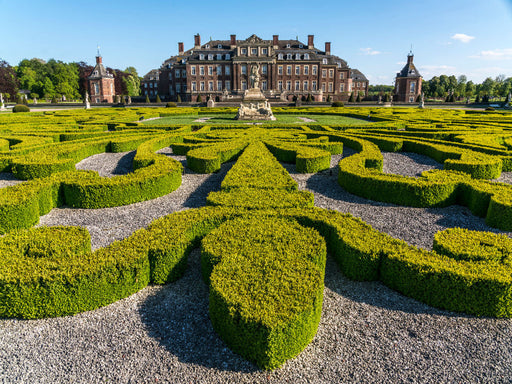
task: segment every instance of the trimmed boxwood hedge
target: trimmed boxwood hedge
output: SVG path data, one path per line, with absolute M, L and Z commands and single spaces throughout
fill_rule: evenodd
M 326 250 L 325 242 L 316 231 L 302 227 L 295 222 L 285 219 L 260 215 L 227 221 L 204 238 L 201 246 L 203 275 L 210 287 L 210 318 L 215 329 L 231 349 L 265 369 L 277 368 L 290 358 L 298 354 L 314 338 L 321 316 Z
M 11 170 L 28 182 L 2 189 L 0 196 L 0 231 L 9 233 L 0 238 L 0 317 L 35 318 L 66 315 L 97 308 L 127 296 L 151 283 L 164 284 L 177 280 L 185 270 L 190 251 L 202 244 L 202 271 L 210 287 L 210 317 L 216 330 L 232 349 L 266 369 L 274 369 L 298 353 L 313 339 L 320 318 L 326 246 L 345 275 L 355 280 L 378 280 L 402 293 L 436 307 L 481 316 L 512 317 L 512 290 L 511 239 L 501 235 L 450 228 L 435 235 L 433 251 L 424 251 L 378 231 L 351 215 L 313 208 L 313 194 L 297 190 L 297 186 L 270 152 L 283 161 L 297 161 L 297 168 L 307 172 L 324 167 L 331 154 L 340 153 L 344 144 L 360 152 L 339 162 L 340 182 L 346 189 L 370 198 L 415 206 L 435 206 L 463 204 L 498 228 L 512 229 L 512 186 L 478 179 L 497 175 L 500 167 L 511 170 L 512 153 L 466 134 L 464 143 L 457 142 L 457 135 L 487 129 L 494 135 L 507 136 L 501 131 L 512 127 L 512 120 L 502 115 L 485 123 L 481 118 L 458 111 L 451 112 L 359 109 L 358 114 L 388 121 L 365 127 L 307 127 L 274 125 L 271 130 L 204 126 L 194 133 L 191 126 L 174 130 L 140 131 L 139 117 L 157 115 L 130 108 L 116 112 L 53 112 L 39 116 L 25 115 L 30 127 L 17 115 L 0 120 L 1 140 L 7 141 L 0 156 L 0 169 Z M 179 185 L 182 169 L 180 163 L 153 152 L 167 145 L 188 156 L 195 170 L 213 171 L 223 162 L 241 156 L 225 178 L 220 191 L 210 193 L 207 202 L 213 206 L 178 212 L 159 219 L 123 240 L 91 253 L 88 233 L 85 229 L 60 227 L 17 230 L 37 223 L 39 216 L 62 204 L 92 207 L 138 201 L 163 194 Z M 426 154 L 460 170 L 425 172 L 419 179 L 382 174 L 382 150 L 411 151 Z M 105 180 L 93 172 L 59 172 L 84 157 L 110 150 L 122 151 L 137 148 L 133 174 Z M 98 128 L 111 125 L 124 130 L 97 136 Z M 92 127 L 82 135 L 74 130 Z M 63 124 L 47 123 L 62 118 Z M 305 164 L 299 166 L 301 154 Z

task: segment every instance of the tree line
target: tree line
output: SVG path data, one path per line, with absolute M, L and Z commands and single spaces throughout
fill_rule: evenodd
M 495 78 L 488 77 L 481 84 L 476 84 L 472 81 L 468 81 L 466 76 L 462 75 L 458 77 L 443 75 L 433 77 L 429 80 L 422 81 L 422 89 L 426 98 L 435 99 L 446 99 L 451 96 L 455 100 L 459 100 L 467 98 L 473 98 L 486 100 L 501 99 L 506 98 L 509 93 L 512 92 L 512 77 L 507 77 L 504 75 L 500 75 Z M 374 96 L 392 94 L 394 90 L 394 86 L 384 85 L 369 85 L 368 90 L 369 96 Z
M 84 97 L 87 85 L 87 78 L 95 67 L 83 62 L 77 62 L 65 63 L 59 60 L 51 59 L 47 62 L 40 59 L 23 59 L 17 66 L 11 66 L 4 60 L 0 59 L 0 90 L 5 100 L 17 101 L 20 97 L 20 90 L 28 91 L 28 97 L 32 98 L 56 99 L 60 99 L 64 96 L 67 100 L 78 100 Z M 124 71 L 107 67 L 108 71 L 114 75 L 116 95 L 140 96 L 140 79 L 134 67 L 128 67 Z

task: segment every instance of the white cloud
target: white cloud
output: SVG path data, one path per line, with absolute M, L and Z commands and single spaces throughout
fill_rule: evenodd
M 507 48 L 503 49 L 498 49 L 482 51 L 478 54 L 469 57 L 474 58 L 491 59 L 491 60 L 495 59 L 506 60 L 512 59 L 512 48 Z
M 457 33 L 452 36 L 451 35 L 451 39 L 460 41 L 460 42 L 464 43 L 468 43 L 472 40 L 476 38 L 475 37 L 460 33 Z
M 382 52 L 375 50 L 374 50 L 371 48 L 360 48 L 360 52 L 361 51 L 366 55 L 378 55 L 382 53 Z
M 446 75 L 450 76 L 451 75 L 458 75 L 459 73 L 456 68 L 457 67 L 446 65 L 424 65 L 419 67 L 419 71 L 423 78 L 427 80 L 434 76 Z
M 395 64 L 400 65 L 402 66 L 408 63 L 404 61 L 400 61 Z

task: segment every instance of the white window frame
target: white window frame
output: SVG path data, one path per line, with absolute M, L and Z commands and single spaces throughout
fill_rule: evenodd
M 283 75 L 283 67 L 284 66 L 280 65 L 278 67 L 278 75 Z
M 190 67 L 191 75 L 195 76 L 196 74 L 196 66 L 192 66 Z
M 309 75 L 309 65 L 305 65 L 304 68 L 303 73 L 304 71 L 304 75 Z
M 301 81 L 297 80 L 295 82 L 295 91 L 300 91 L 300 82 Z
M 198 91 L 197 90 L 197 85 L 195 81 L 191 82 L 191 88 L 192 92 Z
M 317 65 L 313 65 L 312 68 L 312 75 L 317 75 L 318 73 L 318 67 Z
M 230 80 L 226 80 L 225 83 L 225 89 L 228 91 L 232 90 L 231 89 L 231 84 Z
M 246 64 L 242 64 L 241 67 L 241 74 L 247 75 L 247 66 Z
M 231 66 L 227 65 L 225 66 L 224 67 L 224 74 L 226 75 L 230 75 L 230 67 Z
M 295 65 L 295 75 L 300 75 L 300 65 Z
M 200 66 L 199 69 L 199 73 L 202 77 L 203 76 L 205 75 L 205 71 L 204 66 Z
M 222 67 L 221 65 L 217 65 L 216 68 L 216 74 L 218 75 L 222 75 Z
M 292 67 L 291 65 L 287 65 L 286 75 L 287 73 L 287 75 L 291 75 L 292 73 Z
M 200 86 L 199 90 L 201 91 L 205 91 L 205 82 L 203 81 L 200 82 Z
M 211 76 L 213 75 L 213 66 L 208 66 L 208 75 Z
M 222 91 L 223 87 L 222 89 L 222 82 L 223 81 L 219 80 L 217 82 L 217 91 Z

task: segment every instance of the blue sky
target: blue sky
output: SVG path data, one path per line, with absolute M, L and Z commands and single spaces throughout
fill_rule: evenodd
M 229 39 L 229 34 L 236 34 L 238 39 L 244 39 L 254 33 L 264 39 L 270 39 L 276 33 L 283 39 L 298 38 L 307 44 L 307 34 L 315 34 L 315 47 L 323 49 L 325 40 L 332 42 L 332 53 L 346 60 L 351 67 L 360 69 L 370 80 L 371 84 L 391 84 L 396 73 L 403 66 L 412 43 L 415 63 L 425 79 L 442 74 L 467 75 L 468 79 L 478 82 L 502 74 L 512 77 L 512 0 L 457 0 L 391 1 L 373 0 L 345 1 L 341 0 L 307 1 L 300 0 L 218 1 L 144 1 L 124 0 L 79 2 L 75 1 L 27 1 L 0 0 L 0 23 L 2 34 L 0 45 L 0 57 L 14 66 L 22 59 L 36 57 L 46 60 L 53 58 L 67 62 L 78 61 L 94 63 L 97 45 L 100 45 L 104 63 L 108 66 L 121 69 L 134 65 L 141 76 L 154 68 L 158 68 L 165 59 L 177 53 L 177 42 L 184 41 L 186 50 L 192 47 L 194 34 L 199 33 L 203 43 L 210 39 Z

